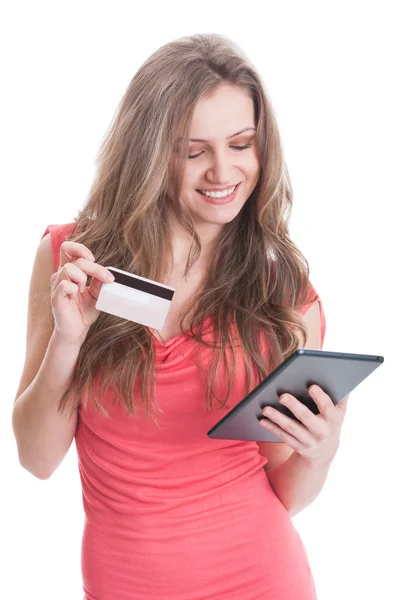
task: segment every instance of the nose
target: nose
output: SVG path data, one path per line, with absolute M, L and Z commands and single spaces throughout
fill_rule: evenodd
M 221 152 L 214 152 L 211 162 L 206 174 L 207 178 L 211 183 L 219 185 L 219 186 L 226 185 L 233 182 L 233 178 L 231 157 L 227 157 L 226 153 Z

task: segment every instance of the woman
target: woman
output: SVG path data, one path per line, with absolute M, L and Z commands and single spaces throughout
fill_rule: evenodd
M 311 393 L 321 412 L 316 416 L 291 396 L 288 405 L 300 421 L 273 412 L 264 426 L 273 431 L 283 443 L 209 439 L 206 432 L 297 347 L 322 348 L 325 332 L 323 307 L 310 282 L 307 261 L 289 237 L 287 221 L 293 199 L 275 116 L 259 75 L 234 43 L 216 34 L 185 37 L 160 47 L 140 68 L 129 85 L 100 152 L 96 179 L 86 203 L 74 223 L 47 226 L 35 257 L 30 291 L 26 361 L 12 414 L 21 465 L 41 479 L 48 479 L 63 459 L 75 437 L 86 517 L 82 545 L 82 571 L 85 600 L 242 600 L 310 600 L 317 597 L 305 549 L 290 517 L 317 497 L 338 447 L 346 400 L 335 407 L 323 390 Z M 96 310 L 96 299 L 109 273 L 106 264 L 174 287 L 176 291 L 164 327 L 159 331 Z

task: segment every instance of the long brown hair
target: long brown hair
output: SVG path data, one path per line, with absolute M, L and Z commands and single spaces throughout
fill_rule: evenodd
M 170 249 L 166 218 L 167 211 L 173 210 L 182 226 L 193 238 L 185 274 L 189 272 L 202 249 L 189 213 L 179 201 L 185 162 L 181 159 L 175 172 L 171 175 L 170 165 L 177 128 L 182 132 L 181 156 L 187 156 L 190 126 L 195 105 L 199 98 L 222 85 L 231 85 L 247 91 L 254 103 L 260 173 L 256 187 L 236 218 L 224 225 L 203 286 L 184 306 L 180 325 L 187 319 L 190 325 L 183 335 L 194 337 L 197 344 L 210 345 L 202 337 L 202 323 L 210 314 L 216 335 L 209 370 L 205 373 L 202 365 L 198 365 L 207 384 L 206 407 L 213 409 L 214 386 L 222 359 L 227 362 L 228 381 L 226 397 L 219 403 L 225 407 L 236 375 L 235 342 L 229 325 L 234 324 L 246 368 L 247 393 L 285 358 L 299 347 L 298 334 L 305 345 L 307 334 L 299 310 L 306 300 L 309 289 L 309 266 L 307 260 L 289 237 L 288 224 L 292 203 L 291 183 L 284 159 L 276 117 L 260 76 L 236 44 L 224 36 L 213 34 L 197 34 L 167 43 L 152 54 L 134 75 L 121 101 L 98 154 L 96 175 L 86 202 L 76 218 L 72 233 L 65 238 L 87 245 L 99 264 L 115 267 L 162 282 Z M 157 423 L 155 412 L 155 354 L 153 337 L 145 326 L 102 312 L 89 331 L 80 351 L 71 384 L 60 399 L 58 411 L 73 410 L 88 397 L 93 398 L 95 408 L 108 417 L 100 395 L 111 386 L 117 391 L 118 400 L 130 415 L 134 416 L 140 400 L 147 415 Z M 265 357 L 260 349 L 260 335 L 266 334 L 268 351 Z M 233 348 L 233 362 L 226 359 L 226 348 Z M 139 385 L 141 401 L 134 393 L 136 381 Z M 99 384 L 97 397 L 94 383 L 97 376 Z

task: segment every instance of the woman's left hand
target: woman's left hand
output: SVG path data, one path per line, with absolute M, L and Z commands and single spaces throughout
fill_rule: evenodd
M 310 409 L 290 394 L 282 394 L 279 401 L 291 411 L 297 418 L 299 422 L 283 414 L 279 411 L 271 407 L 265 407 L 262 412 L 269 420 L 261 420 L 260 424 L 277 436 L 299 454 L 311 461 L 317 462 L 331 462 L 336 454 L 339 445 L 340 435 L 347 407 L 348 395 L 335 405 L 327 394 L 318 385 L 313 385 L 307 390 L 319 409 L 319 414 L 315 415 Z

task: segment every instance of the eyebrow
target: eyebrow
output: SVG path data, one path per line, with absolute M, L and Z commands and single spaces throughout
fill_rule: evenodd
M 253 127 L 249 127 L 240 131 L 229 136 L 228 137 L 227 139 L 229 139 L 238 135 L 246 131 L 251 130 L 255 130 L 255 128 Z M 190 138 L 189 141 L 194 142 L 202 142 L 206 143 L 210 140 L 201 139 L 197 138 Z M 178 137 L 177 142 L 181 140 L 183 138 L 179 138 Z

